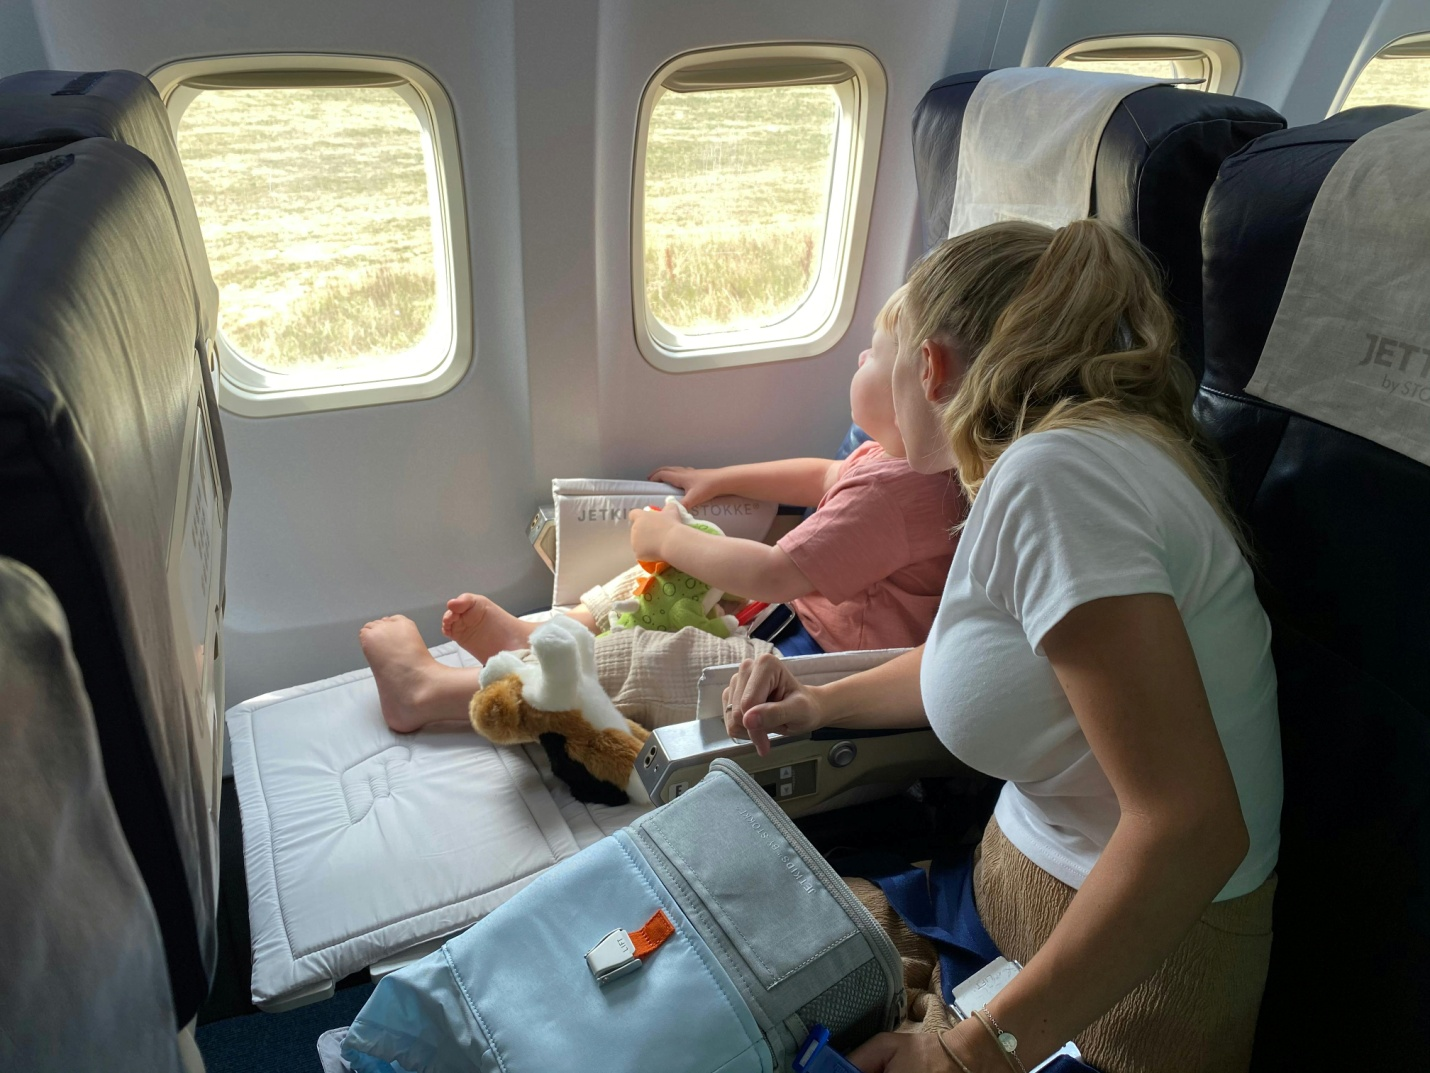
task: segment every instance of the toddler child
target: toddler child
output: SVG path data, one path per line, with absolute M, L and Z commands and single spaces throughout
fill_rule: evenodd
M 817 508 L 811 516 L 773 545 L 704 533 L 680 523 L 673 511 L 632 513 L 631 542 L 636 559 L 664 561 L 716 588 L 761 602 L 790 604 L 794 614 L 791 628 L 773 643 L 746 636 L 723 638 L 690 627 L 671 633 L 634 629 L 608 633 L 612 604 L 629 597 L 641 573 L 638 567 L 589 592 L 570 614 L 597 634 L 597 671 L 603 688 L 626 716 L 649 727 L 693 718 L 697 678 L 705 667 L 738 662 L 774 650 L 786 655 L 919 645 L 925 640 L 940 601 L 955 546 L 949 530 L 963 517 L 966 502 L 952 473 L 918 474 L 908 464 L 894 416 L 891 378 L 903 287 L 880 310 L 871 346 L 861 354 L 850 388 L 851 416 L 872 438 L 844 460 L 796 459 L 712 469 L 662 467 L 650 477 L 682 488 L 686 507 L 726 494 Z M 393 730 L 410 731 L 439 720 L 464 719 L 479 671 L 438 664 L 428 652 L 414 623 L 402 616 L 390 616 L 364 625 L 359 638 L 376 680 L 384 717 Z M 448 602 L 441 630 L 483 663 L 498 651 L 525 649 L 537 624 L 518 619 L 488 599 L 468 592 Z

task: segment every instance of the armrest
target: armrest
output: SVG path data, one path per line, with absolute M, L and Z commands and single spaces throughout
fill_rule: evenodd
M 797 679 L 815 685 L 823 685 L 880 665 L 908 651 L 907 647 L 788 657 L 782 661 Z M 722 693 L 738 669 L 738 664 L 726 664 L 704 668 L 697 684 L 697 718 L 722 718 Z
M 702 778 L 716 757 L 728 757 L 750 773 L 790 815 L 795 817 L 898 793 L 917 778 L 977 774 L 952 756 L 929 728 L 887 731 L 867 731 L 824 728 L 811 734 L 772 736 L 770 756 L 760 757 L 750 742 L 730 739 L 724 726 L 721 692 L 737 669 L 736 664 L 707 668 L 699 681 L 698 720 L 657 728 L 638 758 L 637 770 L 654 804 L 670 801 Z M 786 661 L 799 679 L 820 685 L 886 662 L 905 651 L 905 648 L 793 657 Z

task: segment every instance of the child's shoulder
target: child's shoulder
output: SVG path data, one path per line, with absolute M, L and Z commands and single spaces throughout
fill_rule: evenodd
M 860 445 L 845 461 L 842 476 L 856 476 L 863 480 L 873 479 L 882 483 L 891 480 L 905 480 L 916 483 L 925 482 L 944 483 L 952 475 L 948 472 L 933 474 L 920 474 L 912 468 L 906 458 L 891 455 L 876 442 L 871 440 Z
M 848 476 L 867 467 L 878 466 L 888 469 L 898 469 L 900 464 L 907 468 L 906 460 L 889 455 L 877 441 L 870 439 L 859 444 L 843 461 L 841 467 L 841 476 Z

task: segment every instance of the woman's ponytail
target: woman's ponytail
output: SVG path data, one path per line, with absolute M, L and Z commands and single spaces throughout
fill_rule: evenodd
M 1196 385 L 1190 371 L 1177 355 L 1176 322 L 1163 296 L 1159 272 L 1140 246 L 1109 225 L 1087 218 L 1055 231 L 1028 223 L 998 223 L 943 243 L 912 271 L 905 308 L 916 339 L 900 332 L 901 348 L 937 337 L 958 348 L 969 364 L 959 388 L 942 415 L 963 486 L 973 499 L 996 459 L 1020 436 L 1056 428 L 1089 427 L 1121 429 L 1143 435 L 1164 447 L 1217 510 L 1244 548 L 1244 538 L 1226 505 L 1218 470 L 1191 414 Z

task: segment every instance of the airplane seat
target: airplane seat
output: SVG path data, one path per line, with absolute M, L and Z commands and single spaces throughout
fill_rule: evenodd
M 1430 468 L 1401 453 L 1246 393 L 1268 339 L 1313 205 L 1334 164 L 1364 135 L 1415 111 L 1389 106 L 1349 110 L 1315 124 L 1269 134 L 1228 159 L 1210 193 L 1204 221 L 1206 370 L 1197 403 L 1198 419 L 1226 455 L 1234 505 L 1252 533 L 1260 594 L 1272 624 L 1272 651 L 1277 666 L 1285 783 L 1272 961 L 1259 1024 L 1255 1069 L 1319 1069 L 1335 1055 L 1366 1052 L 1387 1068 L 1421 1066 L 1430 1041 L 1430 780 L 1430 661 L 1426 654 L 1430 578 L 1418 553 L 1430 528 Z M 1363 212 L 1385 211 L 1369 198 Z
M 37 575 L 12 559 L 0 558 L 0 737 L 0 812 L 6 817 L 7 845 L 0 859 L 0 945 L 5 951 L 6 972 L 0 974 L 0 1045 L 5 1067 L 45 1073 L 103 1069 L 139 1073 L 176 1073 L 183 1069 L 158 922 L 106 788 L 94 719 L 70 645 L 65 616 L 51 591 Z
M 0 163 L 54 151 L 76 141 L 94 137 L 110 139 L 136 148 L 154 163 L 167 189 L 192 276 L 197 319 L 196 330 L 197 351 L 203 358 L 203 376 L 209 424 L 215 444 L 225 510 L 231 497 L 231 480 L 223 439 L 214 380 L 217 374 L 218 289 L 209 265 L 197 213 L 166 110 L 153 83 L 139 73 L 123 70 L 88 72 L 37 70 L 0 78 Z
M 58 151 L 0 164 L 0 303 L 6 326 L 0 340 L 0 553 L 29 566 L 52 589 L 72 627 L 72 644 L 90 701 L 114 807 L 154 907 L 163 937 L 174 1013 L 181 1026 L 192 1018 L 208 989 L 215 951 L 216 827 L 221 767 L 218 629 L 223 568 L 217 554 L 224 516 L 217 460 L 195 348 L 193 286 L 168 192 L 154 163 L 133 148 L 98 137 L 68 144 Z
M 1248 99 L 1155 85 L 1130 94 L 1113 110 L 1098 144 L 1091 195 L 1092 214 L 1138 239 L 1165 271 L 1169 297 L 1180 322 L 1184 357 L 1199 376 L 1202 362 L 1201 261 L 1200 221 L 1206 195 L 1223 160 L 1253 139 L 1286 126 L 1284 118 L 1268 106 Z M 914 154 L 925 249 L 947 237 L 957 183 L 963 121 L 975 88 L 989 70 L 952 75 L 934 84 L 917 106 L 913 123 Z

